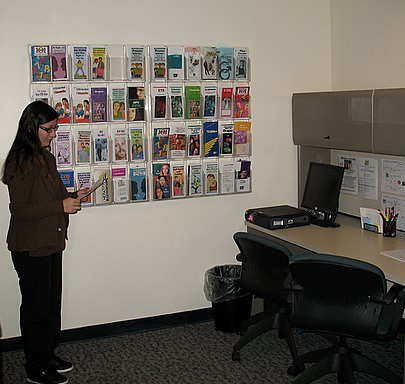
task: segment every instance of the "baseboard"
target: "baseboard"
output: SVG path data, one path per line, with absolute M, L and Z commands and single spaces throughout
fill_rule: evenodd
M 115 336 L 132 332 L 140 332 L 160 329 L 207 321 L 213 320 L 212 308 L 201 309 L 145 318 L 117 322 L 64 330 L 61 333 L 61 342 L 64 343 L 99 338 Z M 16 337 L 0 340 L 0 351 L 5 352 L 22 349 L 22 342 L 21 337 Z
M 111 337 L 132 332 L 141 332 L 179 326 L 187 324 L 209 321 L 213 319 L 212 308 L 205 308 L 196 310 L 189 311 L 138 319 L 104 324 L 65 330 L 61 331 L 61 342 L 70 342 L 107 337 Z M 21 337 L 13 337 L 15 338 L 0 339 L 0 352 L 7 352 L 22 349 L 22 342 Z M 405 319 L 402 317 L 399 327 L 399 332 L 405 335 Z

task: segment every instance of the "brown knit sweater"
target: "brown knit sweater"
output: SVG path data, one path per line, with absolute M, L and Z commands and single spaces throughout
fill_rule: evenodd
M 68 215 L 64 213 L 63 200 L 68 197 L 76 197 L 76 194 L 69 194 L 62 182 L 57 170 L 54 156 L 48 151 L 44 149 L 43 154 L 52 182 L 41 174 L 38 168 L 33 166 L 31 171 L 24 174 L 18 169 L 7 169 L 7 184 L 9 192 L 11 216 L 7 240 L 9 250 L 19 252 L 28 251 L 31 256 L 43 256 L 64 250 L 67 237 Z

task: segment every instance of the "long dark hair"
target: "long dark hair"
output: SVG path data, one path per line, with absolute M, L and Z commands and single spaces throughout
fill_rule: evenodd
M 17 131 L 16 136 L 3 166 L 2 178 L 2 182 L 6 184 L 10 177 L 12 177 L 17 169 L 21 169 L 23 174 L 29 171 L 33 164 L 39 164 L 41 173 L 48 175 L 42 155 L 43 149 L 38 134 L 39 126 L 47 123 L 58 118 L 58 113 L 49 105 L 41 101 L 33 101 L 24 110 L 20 118 Z

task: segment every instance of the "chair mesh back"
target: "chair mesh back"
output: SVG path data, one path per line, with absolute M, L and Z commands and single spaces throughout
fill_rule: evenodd
M 280 303 L 286 303 L 288 293 L 284 286 L 284 282 L 289 272 L 288 268 L 289 260 L 289 251 L 285 248 L 269 240 L 256 236 L 244 233 L 237 233 L 234 237 L 235 241 L 238 246 L 241 253 L 242 267 L 240 282 L 240 286 L 252 293 L 258 296 L 265 298 L 272 299 Z
M 381 303 L 375 302 L 384 298 L 385 290 L 385 283 L 380 274 L 365 268 L 314 260 L 315 261 L 293 261 L 290 265 L 291 276 L 294 283 L 302 287 L 302 290 L 294 291 L 292 295 L 293 308 L 292 321 L 300 327 L 362 337 L 370 336 L 375 334 L 382 307 Z

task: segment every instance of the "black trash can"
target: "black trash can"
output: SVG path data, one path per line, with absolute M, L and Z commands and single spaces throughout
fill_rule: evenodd
M 241 270 L 241 265 L 223 265 L 216 266 L 206 271 L 204 282 L 204 292 L 207 299 L 212 302 L 214 324 L 216 330 L 231 333 L 237 333 L 241 331 L 241 326 L 244 320 L 250 317 L 252 304 L 252 295 L 239 286 L 239 281 Z

